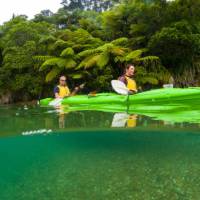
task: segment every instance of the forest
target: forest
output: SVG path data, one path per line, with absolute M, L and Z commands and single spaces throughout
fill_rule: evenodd
M 52 96 L 52 90 L 57 83 L 59 75 L 66 75 L 70 89 L 82 83 L 87 84 L 82 92 L 87 93 L 93 91 L 101 92 L 112 91 L 110 81 L 117 78 L 123 71 L 125 65 L 131 63 L 135 65 L 136 69 L 135 79 L 139 87 L 143 90 L 162 87 L 163 84 L 172 83 L 177 87 L 191 87 L 200 85 L 200 0 L 177 0 L 171 1 L 159 0 L 72 0 L 63 0 L 58 11 L 54 13 L 49 10 L 43 10 L 32 19 L 29 20 L 26 15 L 13 15 L 12 19 L 0 26 L 0 103 L 11 103 L 19 101 L 27 101 Z

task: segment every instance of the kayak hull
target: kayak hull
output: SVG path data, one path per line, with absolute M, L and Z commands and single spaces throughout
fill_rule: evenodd
M 164 105 L 171 103 L 176 104 L 176 103 L 181 104 L 187 104 L 189 105 L 200 102 L 200 90 L 199 86 L 194 88 L 187 88 L 183 89 L 179 88 L 169 88 L 152 90 L 145 92 L 140 93 L 133 95 L 128 96 L 115 94 L 113 93 L 100 93 L 93 97 L 91 97 L 87 95 L 78 95 L 66 98 L 64 98 L 61 102 L 62 105 L 96 105 L 108 104 L 111 105 L 125 105 L 123 106 L 132 105 L 151 105 L 151 106 L 155 105 L 159 106 Z M 41 99 L 40 104 L 42 106 L 49 106 L 49 104 L 55 99 L 51 98 Z

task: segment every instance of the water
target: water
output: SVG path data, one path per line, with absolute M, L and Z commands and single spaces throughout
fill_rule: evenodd
M 199 199 L 200 193 L 200 161 L 199 157 L 200 151 L 200 133 L 199 135 L 200 122 L 191 123 L 189 116 L 187 121 L 174 122 L 174 120 L 158 120 L 157 116 L 150 117 L 134 114 L 101 112 L 93 111 L 79 111 L 67 113 L 53 109 L 45 108 L 40 108 L 36 106 L 16 106 L 0 107 L 0 200 L 64 200 L 134 200 L 159 200 L 163 199 L 178 200 L 195 200 Z

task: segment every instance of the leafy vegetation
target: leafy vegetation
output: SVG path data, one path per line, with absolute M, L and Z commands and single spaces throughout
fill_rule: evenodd
M 34 19 L 28 21 L 26 15 L 15 16 L 9 21 L 0 26 L 0 90 L 2 95 L 9 94 L 12 101 L 36 99 L 40 96 L 48 96 L 52 94 L 52 88 L 56 83 L 59 75 L 66 74 L 71 88 L 81 83 L 86 83 L 87 92 L 95 90 L 100 91 L 110 91 L 110 81 L 117 78 L 123 72 L 124 66 L 128 63 L 134 63 L 137 69 L 136 81 L 143 89 L 160 86 L 164 83 L 174 80 L 176 86 L 194 86 L 199 84 L 200 64 L 200 15 L 198 9 L 200 4 L 200 0 L 177 0 L 173 1 L 159 0 L 126 0 L 104 1 L 94 0 L 86 1 L 82 0 L 76 1 L 66 1 L 62 0 L 62 6 L 57 13 L 53 13 L 49 10 L 44 10 L 37 14 Z

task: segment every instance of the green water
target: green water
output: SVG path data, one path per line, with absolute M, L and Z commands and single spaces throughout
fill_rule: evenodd
M 117 113 L 87 111 L 66 113 L 57 112 L 53 109 L 46 108 L 19 106 L 2 106 L 0 110 L 0 200 L 113 200 L 160 200 L 164 199 L 177 200 L 198 200 L 200 195 L 200 123 L 189 123 L 190 120 L 188 115 L 188 122 L 175 123 L 172 121 L 160 121 L 149 117 L 138 115 L 129 115 Z

